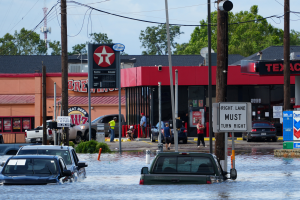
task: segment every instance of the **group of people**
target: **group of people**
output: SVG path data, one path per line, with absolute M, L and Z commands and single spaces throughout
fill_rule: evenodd
M 115 124 L 117 120 L 117 117 L 114 117 L 113 120 L 112 120 L 108 123 L 110 127 L 110 142 L 114 142 L 115 134 Z M 144 113 L 141 113 L 141 119 L 140 124 L 142 132 L 142 137 L 145 138 L 146 138 L 146 124 L 147 126 L 146 118 Z M 126 137 L 132 141 L 134 141 L 135 140 L 133 139 L 137 137 L 136 128 L 135 130 L 133 126 L 130 126 L 130 128 L 126 133 Z
M 200 142 L 202 143 L 203 147 L 207 147 L 205 146 L 204 135 L 204 131 L 205 127 L 202 123 L 201 120 L 199 120 L 197 126 L 197 137 L 198 135 L 197 147 L 200 148 Z M 172 133 L 168 123 L 165 123 L 164 132 L 164 134 L 166 149 L 170 150 L 171 146 L 172 137 Z M 137 138 L 137 133 L 136 128 L 135 130 L 133 126 L 130 126 L 130 128 L 126 133 L 126 137 L 132 141 L 134 141 L 135 138 Z M 115 133 L 114 132 L 115 124 L 117 120 L 117 119 L 115 116 L 109 123 L 110 129 L 111 138 L 110 136 L 110 142 L 114 142 Z M 146 130 L 145 132 L 147 121 L 146 123 L 146 118 L 144 113 L 141 113 L 141 119 L 140 124 L 142 132 L 142 137 L 145 138 L 146 136 Z M 184 119 L 184 121 L 188 122 L 188 119 Z

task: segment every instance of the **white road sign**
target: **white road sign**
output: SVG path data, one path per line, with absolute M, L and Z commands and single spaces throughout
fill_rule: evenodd
M 57 119 L 57 127 L 70 127 L 71 121 L 71 120 L 70 116 L 58 116 Z
M 219 130 L 222 131 L 226 132 L 235 131 L 247 131 L 247 113 L 248 115 L 247 103 L 220 103 L 219 108 Z M 250 112 L 250 118 L 251 116 L 251 110 Z

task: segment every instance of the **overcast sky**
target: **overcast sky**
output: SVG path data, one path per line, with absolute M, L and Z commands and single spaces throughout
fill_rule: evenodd
M 76 44 L 83 43 L 90 40 L 88 34 L 92 32 L 100 33 L 105 33 L 116 43 L 121 43 L 125 45 L 125 52 L 131 55 L 140 55 L 143 50 L 139 38 L 140 31 L 145 30 L 147 26 L 156 26 L 156 24 L 135 21 L 114 16 L 94 11 L 90 14 L 85 7 L 80 6 L 68 1 L 67 19 L 68 27 L 68 51 L 72 51 L 72 47 Z M 57 0 L 1 0 L 0 7 L 0 37 L 2 37 L 7 33 L 13 34 L 15 30 L 19 31 L 23 27 L 29 30 L 33 29 L 43 18 L 43 7 L 48 7 L 48 11 L 56 4 Z M 104 0 L 77 0 L 77 1 L 94 7 L 101 10 L 133 18 L 161 22 L 165 22 L 166 17 L 165 12 L 165 0 Z M 200 20 L 207 18 L 207 0 L 168 0 L 170 23 L 179 24 L 191 24 L 198 25 Z M 234 6 L 232 12 L 248 11 L 252 5 L 258 5 L 259 11 L 259 15 L 266 17 L 273 15 L 281 15 L 284 13 L 283 0 L 231 0 Z M 53 10 L 48 17 L 48 27 L 51 27 L 52 32 L 48 35 L 48 39 L 52 41 L 56 40 L 60 42 L 60 8 L 58 4 L 56 7 L 57 11 Z M 185 32 L 175 42 L 181 43 L 188 42 L 195 27 L 181 27 L 181 31 Z M 300 32 L 300 15 L 291 14 L 291 28 Z M 300 12 L 300 0 L 290 0 L 290 6 L 292 11 Z M 274 18 L 267 21 L 276 27 L 283 29 L 283 19 Z M 35 32 L 39 33 L 42 40 L 45 36 L 40 33 L 40 27 L 44 24 L 42 23 Z M 212 3 L 211 10 L 215 12 L 217 4 Z

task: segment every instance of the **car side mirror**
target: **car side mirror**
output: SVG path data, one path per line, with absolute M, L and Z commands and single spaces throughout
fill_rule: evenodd
M 71 176 L 72 174 L 70 170 L 63 170 L 63 171 L 62 175 L 65 176 Z
M 237 173 L 236 169 L 232 168 L 231 170 L 230 168 L 230 179 L 235 180 L 237 177 Z
M 148 174 L 149 172 L 149 171 L 148 167 L 143 167 L 141 171 L 141 174 Z
M 77 166 L 79 167 L 77 168 L 81 168 L 88 167 L 88 164 L 85 162 L 78 162 Z
M 2 163 L 0 165 L 2 168 L 5 164 L 5 161 L 2 161 Z

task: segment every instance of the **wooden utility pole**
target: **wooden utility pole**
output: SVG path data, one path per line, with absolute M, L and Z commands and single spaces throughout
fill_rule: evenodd
M 47 116 L 46 107 L 47 109 L 46 104 L 46 68 L 43 64 L 42 69 L 42 107 L 43 117 L 42 121 L 43 125 L 43 145 L 47 145 L 47 133 L 46 120 Z
M 226 21 L 225 16 L 225 11 L 220 11 L 222 10 L 218 9 L 217 22 L 217 62 L 216 83 L 216 101 L 217 103 L 226 101 L 225 100 L 225 96 L 226 82 L 227 78 L 226 77 L 227 73 L 224 73 L 226 69 L 226 50 L 225 46 L 226 42 L 225 31 L 225 25 Z M 215 133 L 215 155 L 219 158 L 217 159 L 224 160 L 225 158 L 224 150 L 225 146 L 225 142 L 224 144 L 225 137 L 224 133 Z M 223 0 L 218 0 L 218 5 L 221 1 Z
M 285 0 L 284 3 L 284 42 L 283 40 L 284 46 L 284 110 L 286 110 L 290 109 L 290 4 L 289 0 Z
M 66 0 L 61 0 L 61 46 L 62 52 L 61 56 L 62 76 L 62 115 L 64 116 L 68 116 L 68 61 L 67 42 L 67 11 Z M 64 144 L 68 146 L 69 144 L 69 128 L 64 128 L 66 136 L 64 139 Z

